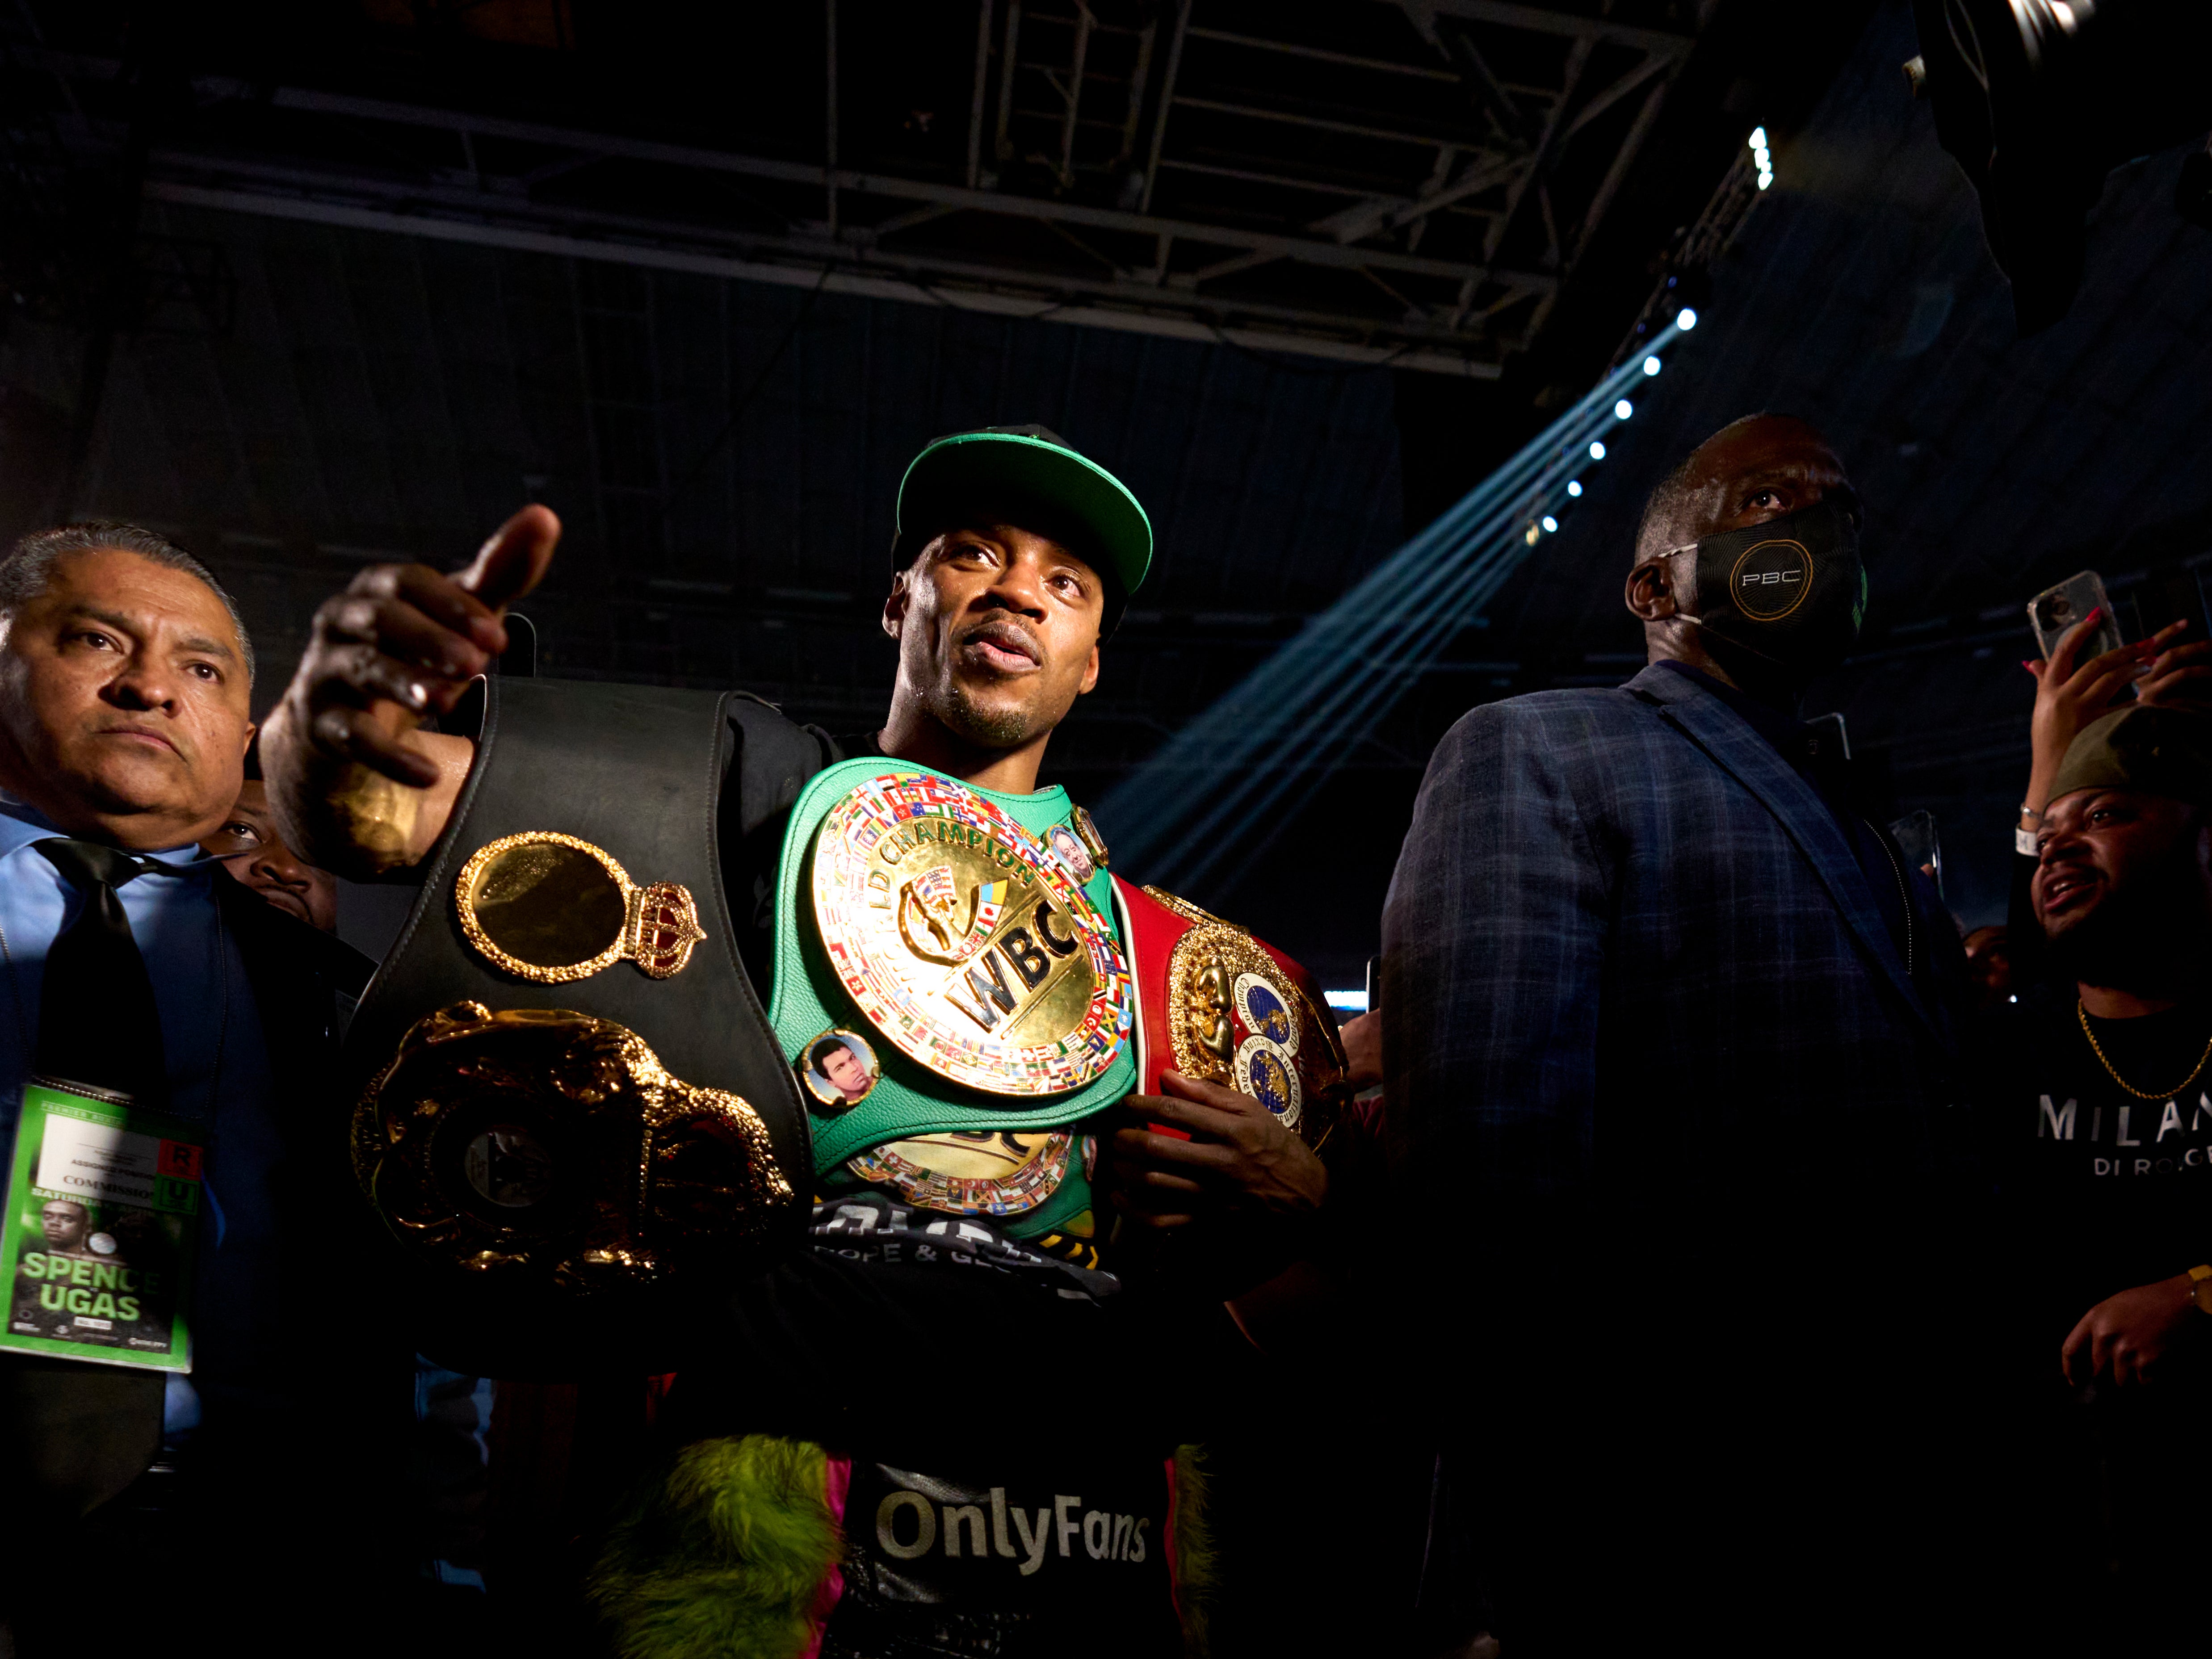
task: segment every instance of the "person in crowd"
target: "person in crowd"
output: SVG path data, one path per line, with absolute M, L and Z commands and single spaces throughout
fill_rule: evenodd
M 2196 1497 L 2212 1468 L 2195 1428 L 2212 1398 L 2211 1237 L 2204 1187 L 2212 1164 L 2212 716 L 2199 709 L 2141 703 L 2100 714 L 2051 757 L 2057 720 L 2040 720 L 2036 734 L 2037 861 L 2029 892 L 2049 970 L 1983 1030 L 1973 1068 L 1995 1169 L 2004 1190 L 2021 1346 L 2008 1351 L 2027 1384 L 2021 1397 L 2021 1548 L 2035 1552 L 2053 1630 L 2075 1650 L 2141 1656 L 2201 1647 L 2191 1575 L 2212 1535 Z
M 2037 682 L 2030 724 L 2031 769 L 2015 830 L 2008 932 L 2013 993 L 2048 975 L 2062 988 L 2068 982 L 2063 969 L 2051 970 L 2034 915 L 2031 886 L 2038 864 L 2038 836 L 2053 781 L 2072 741 L 2090 724 L 2127 702 L 2166 707 L 2212 707 L 2212 640 L 2188 640 L 2192 626 L 2185 617 L 2166 625 L 2148 638 L 2087 659 L 2081 653 L 2096 635 L 2104 613 L 2100 607 L 2059 637 L 2049 659 L 2027 659 L 2022 665 Z
M 200 843 L 203 851 L 219 860 L 226 875 L 282 911 L 326 934 L 337 929 L 337 880 L 330 873 L 304 861 L 286 845 L 276 826 L 257 765 L 251 765 L 237 799 L 216 831 Z
M 33 534 L 17 544 L 0 568 L 0 928 L 11 1018 L 0 1018 L 0 1147 L 9 1147 L 28 1079 L 155 1107 L 189 1125 L 202 1150 L 174 1159 L 203 1182 L 189 1376 L 0 1350 L 0 1627 L 27 1659 L 80 1649 L 88 1610 L 127 1626 L 257 1644 L 311 1587 L 343 1584 L 374 1555 L 375 1384 L 391 1381 L 395 1430 L 405 1408 L 404 1352 L 380 1380 L 370 1341 L 337 1317 L 314 1320 L 312 1339 L 290 1315 L 326 1306 L 307 1239 L 287 1239 L 282 1191 L 290 1128 L 325 1081 L 332 1045 L 331 993 L 294 945 L 291 921 L 216 873 L 198 847 L 233 813 L 249 740 L 253 653 L 233 603 L 207 569 L 167 539 L 132 526 L 91 523 Z M 299 1449 L 314 1441 L 311 1423 L 348 1422 L 349 1455 L 319 1468 L 312 1509 L 274 1504 L 273 1492 L 298 1491 Z
M 1832 447 L 1805 421 L 1762 413 L 1722 428 L 1658 484 L 1643 512 L 1624 599 L 1643 629 L 1650 665 L 1619 689 L 1537 693 L 1477 708 L 1449 731 L 1431 758 L 1388 896 L 1380 995 L 1389 1123 L 1406 1211 L 1423 1228 L 1407 1316 L 1438 1333 L 1429 1365 L 1455 1419 L 1452 1480 L 1479 1519 L 1504 1650 L 1528 1656 L 1623 1652 L 1665 1642 L 1713 1653 L 1936 1643 L 1973 1574 L 1958 1530 L 1962 1441 L 1942 1434 L 1965 1406 L 1912 1359 L 1941 1335 L 1955 1279 L 1948 1235 L 1960 1138 L 1946 1127 L 1966 983 L 1957 933 L 1928 883 L 1861 808 L 1850 776 L 1797 714 L 1805 690 L 1850 648 L 1866 607 L 1859 498 Z
M 2007 1002 L 2012 995 L 2012 971 L 2008 930 L 2003 924 L 1990 924 L 1972 929 L 1962 934 L 1961 944 L 1979 1010 Z
M 757 1279 L 727 1285 L 693 1319 L 661 1419 L 681 1450 L 624 1510 L 592 1577 L 593 1602 L 612 1642 L 625 1654 L 681 1653 L 686 1629 L 712 1630 L 726 1651 L 1105 1652 L 1181 1651 L 1178 1617 L 1202 1618 L 1202 1481 L 1188 1455 L 1164 1474 L 1187 1396 L 1233 1339 L 1212 1284 L 1160 1331 L 1139 1324 L 1089 1184 L 1112 1106 L 1182 1133 L 1115 1192 L 1137 1230 L 1188 1236 L 1224 1211 L 1248 1234 L 1322 1204 L 1328 1176 L 1305 1145 L 1248 1094 L 1169 1071 L 1158 1094 L 1127 1094 L 1129 1069 L 1010 1122 L 1006 1100 L 977 1108 L 930 1069 L 934 1050 L 804 969 L 802 927 L 825 927 L 796 887 L 786 842 L 805 856 L 817 823 L 891 769 L 967 811 L 956 844 L 1003 812 L 1046 849 L 1074 837 L 1085 856 L 1062 861 L 1104 927 L 1124 905 L 1154 904 L 1160 925 L 1190 921 L 1109 878 L 1110 854 L 1086 814 L 1037 776 L 1051 734 L 1100 675 L 1100 647 L 1150 562 L 1151 528 L 1120 482 L 1041 428 L 995 428 L 939 440 L 912 464 L 902 486 L 884 625 L 899 654 L 884 726 L 842 740 L 749 710 L 719 792 L 722 886 L 740 899 L 736 942 L 787 1091 L 804 1085 L 813 1139 L 813 1249 Z M 418 731 L 422 714 L 449 716 L 504 644 L 501 607 L 533 586 L 553 556 L 558 521 L 538 507 L 513 519 L 459 579 L 417 568 L 373 569 L 319 612 L 314 637 L 264 742 L 272 796 L 289 842 L 344 876 L 414 868 L 465 823 L 463 799 L 524 787 L 500 769 L 516 727 Z M 1060 914 L 1007 910 L 1007 963 L 985 952 L 1004 883 L 960 884 L 941 836 L 922 836 L 918 863 L 885 903 L 915 960 L 963 968 L 981 1030 L 1014 1008 L 1077 939 Z M 1070 1431 L 1006 1434 L 998 1406 L 1033 1367 L 1039 1389 L 1071 1389 Z M 981 1173 L 960 1130 L 1028 1131 L 1006 1174 Z M 1268 958 L 1249 970 L 1279 1010 L 1298 994 Z M 843 1079 L 811 1063 L 830 1036 L 852 1063 Z M 1119 1043 L 1066 1052 L 1086 1066 L 1127 1060 Z M 769 766 L 769 742 L 797 742 L 788 771 Z M 529 809 L 554 827 L 558 792 Z

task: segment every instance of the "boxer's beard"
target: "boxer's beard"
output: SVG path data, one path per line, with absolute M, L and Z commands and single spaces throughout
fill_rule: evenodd
M 965 740 L 983 748 L 1012 749 L 1019 746 L 1050 726 L 1039 722 L 1033 710 L 1019 706 L 986 706 L 978 700 L 969 687 L 956 681 L 950 685 L 938 716 L 948 728 Z

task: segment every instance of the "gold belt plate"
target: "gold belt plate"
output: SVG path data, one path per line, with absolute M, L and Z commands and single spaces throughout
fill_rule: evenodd
M 892 1188 L 918 1207 L 954 1214 L 1012 1216 L 1030 1212 L 1051 1197 L 1064 1182 L 1080 1139 L 1083 1169 L 1087 1176 L 1096 1155 L 1093 1141 L 1066 1131 L 999 1132 L 972 1131 L 931 1134 L 888 1143 L 848 1158 L 847 1167 L 863 1182 Z
M 1126 962 L 1109 923 L 1036 836 L 973 789 L 932 774 L 889 773 L 861 781 L 826 815 L 815 845 L 811 881 L 816 924 L 833 970 L 866 1018 L 900 1051 L 939 1076 L 988 1093 L 1039 1097 L 1077 1090 L 1094 1081 L 1112 1066 L 1130 1030 L 1134 1006 Z
M 1170 907 L 1200 920 L 1174 945 L 1168 960 L 1166 1000 L 1168 1045 L 1175 1068 L 1190 1078 L 1222 1084 L 1256 1098 L 1286 1127 L 1316 1146 L 1328 1135 L 1346 1097 L 1346 1060 L 1333 1024 L 1249 934 L 1179 899 Z M 1145 890 L 1166 904 L 1173 896 L 1150 887 Z
M 620 960 L 629 959 L 650 978 L 668 979 L 686 967 L 696 945 L 706 939 L 693 895 L 681 884 L 655 882 L 641 887 L 611 854 L 588 842 L 560 832 L 532 831 L 503 836 L 476 849 L 456 878 L 454 898 L 459 924 L 473 949 L 496 967 L 530 983 L 556 984 L 586 978 Z
M 768 1234 L 774 1216 L 796 1201 L 761 1117 L 744 1097 L 674 1078 L 644 1040 L 620 1024 L 570 1010 L 495 1010 L 466 1001 L 418 1019 L 355 1108 L 351 1150 L 356 1178 L 392 1231 L 424 1260 L 502 1282 L 535 1283 L 578 1293 L 647 1284 L 674 1267 L 725 1268 Z

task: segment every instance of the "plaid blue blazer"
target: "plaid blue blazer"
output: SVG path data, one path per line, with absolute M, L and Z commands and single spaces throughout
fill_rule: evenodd
M 1754 1191 L 1771 1201 L 1911 1186 L 1940 1169 L 1953 1021 L 1947 974 L 1958 941 L 1925 878 L 1912 872 L 1916 953 L 1936 967 L 1911 979 L 1836 820 L 1811 786 L 1727 704 L 1688 677 L 1650 667 L 1619 689 L 1538 693 L 1474 708 L 1446 735 L 1429 765 L 1385 907 L 1381 1000 L 1391 1141 L 1415 1184 L 1541 1210 L 1570 1195 L 1631 1195 L 1632 1209 L 1691 1206 Z

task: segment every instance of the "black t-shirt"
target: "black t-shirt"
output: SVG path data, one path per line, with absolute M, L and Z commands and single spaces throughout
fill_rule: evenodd
M 2095 1304 L 2121 1291 L 2171 1277 L 2212 1257 L 2212 1064 L 2203 1064 L 2212 1036 L 2212 1001 L 2199 1000 L 2136 1019 L 2088 1021 L 2105 1060 L 2090 1047 L 2073 994 L 2039 986 L 1990 1018 L 1975 1073 L 1982 1083 L 1985 1131 L 2017 1239 L 2013 1260 L 2021 1266 L 2035 1318 L 2068 1329 Z
M 812 773 L 840 761 L 882 752 L 872 732 L 836 738 L 818 726 L 799 727 L 814 743 L 817 756 L 811 766 L 793 766 L 793 756 L 779 754 L 763 769 L 744 754 L 743 729 L 732 721 L 732 749 L 727 756 L 718 818 L 722 874 L 742 962 L 765 1011 L 772 996 L 777 884 L 781 848 L 793 804 Z

